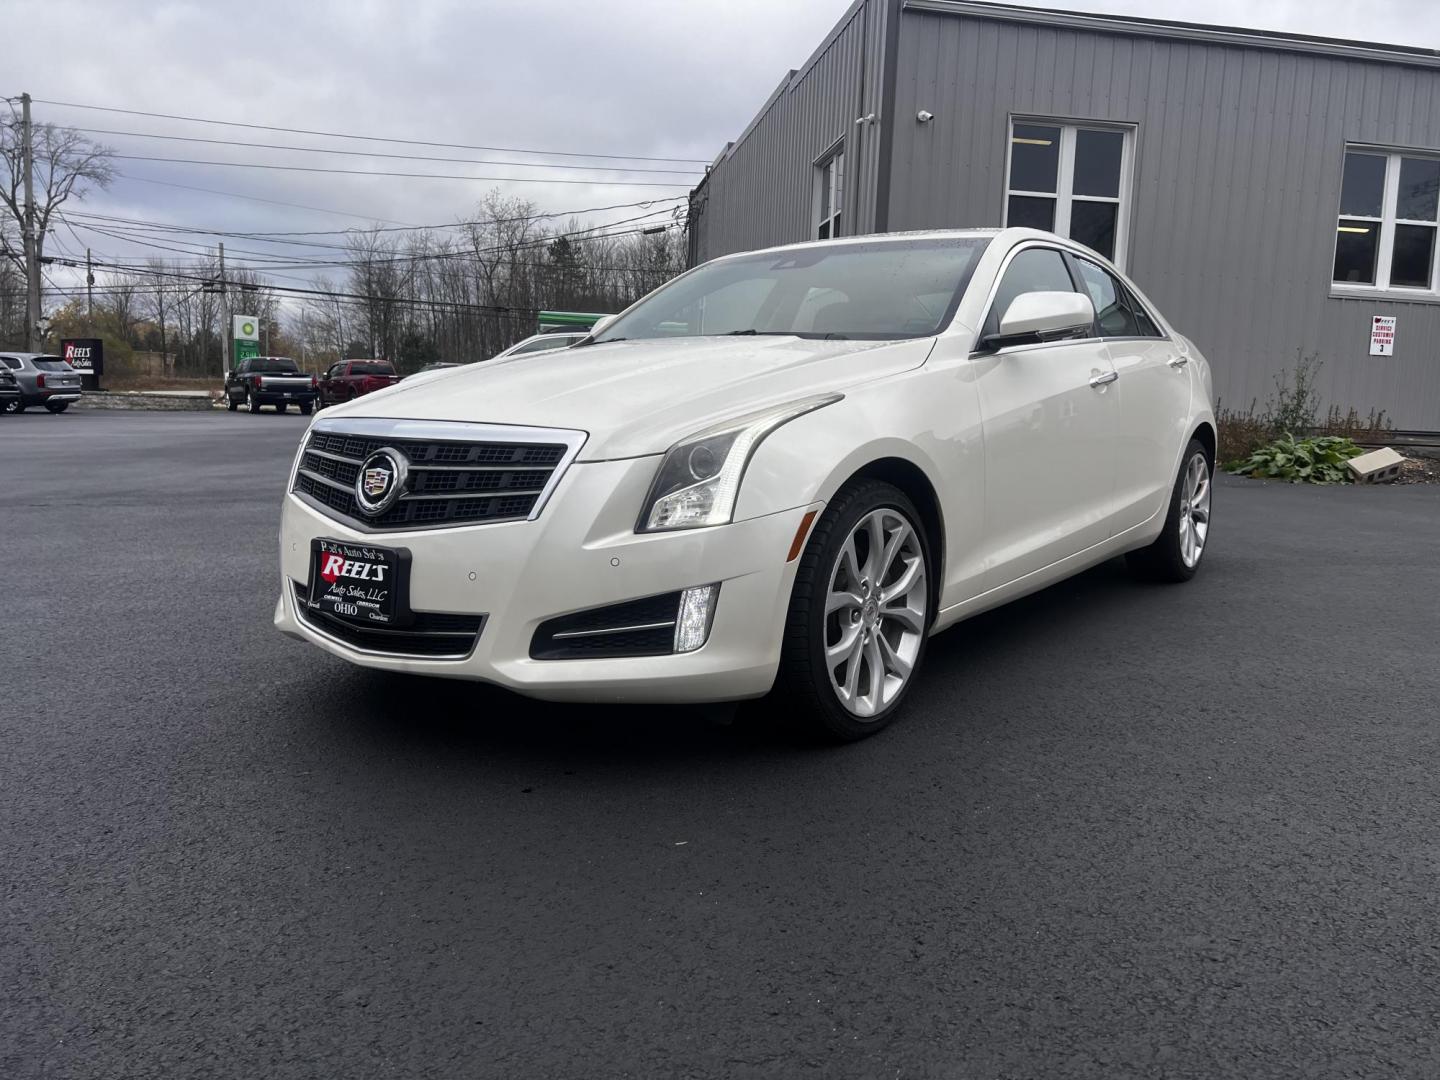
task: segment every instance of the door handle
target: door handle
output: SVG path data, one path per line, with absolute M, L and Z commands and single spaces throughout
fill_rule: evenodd
M 1111 371 L 1092 377 L 1089 381 L 1089 385 L 1093 388 L 1102 387 L 1119 379 L 1119 372 Z
M 1189 357 L 1185 355 L 1179 355 L 1171 358 L 1168 362 L 1169 366 L 1178 369 L 1189 363 Z

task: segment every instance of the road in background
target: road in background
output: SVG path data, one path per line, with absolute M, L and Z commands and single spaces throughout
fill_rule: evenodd
M 355 669 L 272 631 L 279 500 L 304 423 L 299 416 L 81 413 L 0 417 L 0 538 L 6 569 L 0 654 L 0 1074 L 9 1077 L 1002 1077 L 1440 1076 L 1440 912 L 1436 611 L 1440 609 L 1440 488 L 1314 489 L 1222 481 L 1205 572 L 1189 587 L 1137 586 L 1116 562 L 937 637 L 906 719 L 876 740 L 842 749 L 811 749 L 748 727 L 719 728 L 694 710 L 588 708 L 528 702 L 481 686 L 393 677 Z

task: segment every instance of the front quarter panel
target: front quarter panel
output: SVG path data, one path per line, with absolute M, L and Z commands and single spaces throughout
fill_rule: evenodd
M 966 376 L 966 366 L 933 359 L 923 367 L 849 391 L 843 401 L 808 414 L 777 429 L 755 450 L 736 505 L 736 521 L 830 500 L 846 482 L 876 463 L 899 459 L 921 472 L 937 499 L 944 532 L 943 551 L 937 552 L 944 567 L 942 606 L 960 601 L 978 591 L 979 567 L 973 556 L 979 549 L 984 489 L 983 440 L 974 385 Z

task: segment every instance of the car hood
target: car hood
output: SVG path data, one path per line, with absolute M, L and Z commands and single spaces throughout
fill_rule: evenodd
M 326 417 L 378 417 L 565 428 L 589 433 L 579 460 L 607 460 L 662 452 L 689 434 L 728 418 L 895 374 L 923 365 L 934 341 L 928 338 L 891 342 L 803 339 L 789 336 L 737 338 L 698 337 L 606 343 L 492 361 L 434 373 L 430 378 L 409 380 L 325 412 Z

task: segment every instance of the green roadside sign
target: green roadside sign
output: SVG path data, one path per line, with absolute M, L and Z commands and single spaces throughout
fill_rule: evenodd
M 237 366 L 241 360 L 257 357 L 260 353 L 260 322 L 257 316 L 250 315 L 236 315 L 232 317 L 233 366 Z

